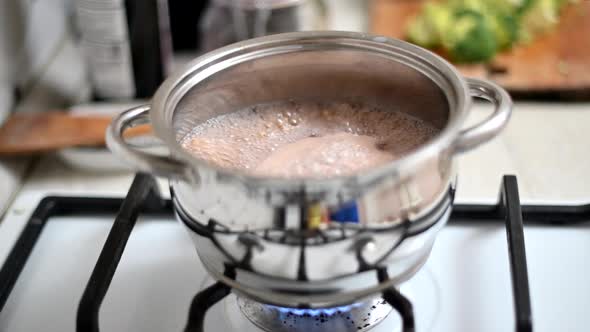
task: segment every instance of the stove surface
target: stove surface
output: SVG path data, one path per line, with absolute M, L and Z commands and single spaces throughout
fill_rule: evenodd
M 502 221 L 495 223 L 478 222 L 448 225 L 439 235 L 427 264 L 413 279 L 402 285 L 401 290 L 414 304 L 417 331 L 510 331 L 514 329 L 513 305 L 505 227 Z M 169 219 L 141 218 L 132 233 L 100 312 L 101 331 L 183 331 L 191 300 L 198 291 L 212 282 L 201 265 L 189 236 L 179 223 Z M 0 331 L 20 332 L 49 331 L 74 331 L 78 304 L 115 215 L 95 217 L 58 217 L 50 219 L 37 243 L 0 316 Z M 590 286 L 587 282 L 590 272 L 590 230 L 584 227 L 525 226 L 525 236 L 535 331 L 587 331 L 590 321 L 587 310 L 590 306 Z M 231 295 L 208 312 L 204 331 L 233 331 L 256 332 L 261 331 L 241 313 L 235 296 Z M 371 330 L 377 332 L 399 330 L 399 315 L 393 312 Z M 7 219 L 14 223 L 25 222 L 29 217 L 26 212 Z

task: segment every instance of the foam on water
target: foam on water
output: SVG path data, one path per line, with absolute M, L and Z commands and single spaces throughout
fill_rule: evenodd
M 400 112 L 382 110 L 362 103 L 346 102 L 336 102 L 288 101 L 256 106 L 213 118 L 198 126 L 182 140 L 181 145 L 195 155 L 221 167 L 244 171 L 251 174 L 275 177 L 325 177 L 351 174 L 388 163 L 405 155 L 431 139 L 438 132 L 436 128 L 418 119 Z

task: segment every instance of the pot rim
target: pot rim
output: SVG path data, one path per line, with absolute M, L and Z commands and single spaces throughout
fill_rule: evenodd
M 453 147 L 459 137 L 471 103 L 469 88 L 463 76 L 449 63 L 441 57 L 427 50 L 403 41 L 386 37 L 354 32 L 328 31 L 314 31 L 279 34 L 252 39 L 227 46 L 205 54 L 192 61 L 181 70 L 170 76 L 157 90 L 152 100 L 149 115 L 155 134 L 166 144 L 173 156 L 186 162 L 193 169 L 198 168 L 214 172 L 226 179 L 234 179 L 257 187 L 290 191 L 299 191 L 304 187 L 306 192 L 349 185 L 364 185 L 378 182 L 388 177 L 398 177 L 410 174 L 422 163 L 446 151 L 454 154 Z M 292 52 L 302 48 L 302 44 L 308 45 L 322 41 L 336 43 L 344 48 L 376 52 L 387 55 L 392 59 L 421 72 L 442 90 L 452 111 L 444 128 L 432 139 L 409 154 L 390 163 L 367 170 L 353 175 L 322 178 L 299 178 L 291 179 L 257 176 L 216 166 L 187 152 L 177 141 L 171 119 L 175 108 L 187 91 L 200 82 L 231 66 L 256 58 L 288 52 Z M 447 83 L 447 88 L 440 85 Z

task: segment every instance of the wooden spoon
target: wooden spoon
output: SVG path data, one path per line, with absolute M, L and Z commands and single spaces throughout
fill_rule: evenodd
M 105 116 L 88 116 L 74 115 L 64 112 L 52 111 L 39 113 L 17 113 L 11 116 L 0 128 L 0 155 L 21 155 L 52 151 L 65 148 L 79 146 L 104 146 L 106 129 L 111 121 L 111 117 Z M 151 133 L 151 125 L 141 125 L 128 129 L 125 133 L 125 137 L 139 136 Z

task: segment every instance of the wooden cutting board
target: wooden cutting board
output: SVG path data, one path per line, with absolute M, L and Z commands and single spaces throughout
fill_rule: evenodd
M 113 118 L 102 116 L 78 116 L 58 111 L 49 111 L 37 113 L 14 113 L 0 128 L 0 156 L 30 154 L 50 151 L 77 146 L 103 146 L 105 142 L 105 132 Z M 145 125 L 140 125 L 129 129 L 125 133 L 125 137 L 140 136 L 151 133 L 151 126 Z
M 578 96 L 582 95 L 586 97 L 590 96 L 590 0 L 582 0 L 577 4 L 569 5 L 562 14 L 559 24 L 554 31 L 540 37 L 530 44 L 518 46 L 512 50 L 499 54 L 490 64 L 482 65 L 457 65 L 462 73 L 467 76 L 491 79 L 513 92 L 533 93 L 574 92 Z M 408 23 L 419 11 L 424 1 L 418 0 L 371 0 L 371 29 L 372 33 L 403 39 L 406 33 L 406 27 Z

